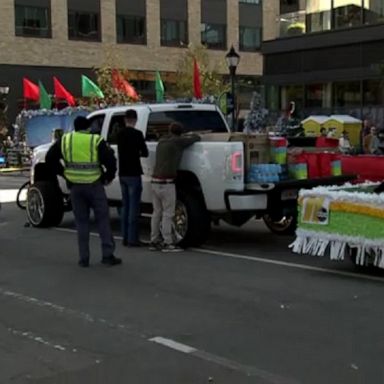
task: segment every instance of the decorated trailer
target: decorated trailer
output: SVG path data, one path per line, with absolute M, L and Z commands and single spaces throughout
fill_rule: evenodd
M 322 257 L 328 257 L 332 260 L 343 260 L 347 257 L 351 256 L 356 264 L 364 266 L 372 265 L 384 269 L 384 193 L 378 193 L 383 189 L 382 185 L 371 183 L 355 185 L 350 184 L 340 187 L 319 187 L 309 190 L 301 190 L 299 196 L 299 205 L 298 226 L 295 240 L 290 246 L 294 253 L 305 254 Z

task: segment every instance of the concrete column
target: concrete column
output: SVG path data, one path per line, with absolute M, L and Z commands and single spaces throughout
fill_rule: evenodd
M 328 83 L 324 85 L 324 95 L 322 103 L 322 107 L 325 108 L 331 108 L 332 106 L 332 83 Z
M 101 34 L 103 43 L 116 44 L 116 4 L 115 0 L 100 0 L 101 22 Z
M 278 18 L 280 12 L 279 1 L 273 1 L 270 0 L 262 2 L 263 6 L 263 41 L 272 40 L 277 39 L 279 32 Z
M 147 40 L 147 46 L 151 49 L 160 47 L 160 0 L 147 0 L 146 6 L 146 10 Z
M 195 46 L 201 44 L 201 0 L 188 0 L 188 31 L 189 43 L 191 43 Z
M 1 16 L 0 29 L 0 37 L 1 35 L 0 44 L 1 48 L 1 40 L 7 40 L 15 38 L 15 23 L 14 4 L 14 0 L 2 0 L 0 7 Z M 0 57 L 2 56 L 0 48 Z
M 239 48 L 239 0 L 227 0 L 227 48 L 228 50 L 232 44 L 237 51 Z
M 51 16 L 52 34 L 52 38 L 59 41 L 66 42 L 68 39 L 68 11 L 67 0 L 51 0 Z

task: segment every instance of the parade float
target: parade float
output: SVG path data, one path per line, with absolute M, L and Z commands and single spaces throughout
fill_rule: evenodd
M 366 183 L 357 185 L 345 185 L 341 187 L 319 187 L 309 190 L 301 190 L 299 196 L 299 204 L 298 225 L 295 241 L 289 246 L 294 253 L 305 254 L 322 257 L 326 256 L 333 260 L 343 260 L 350 255 L 357 265 L 371 265 L 384 269 L 384 193 L 378 193 L 378 184 L 372 183 Z

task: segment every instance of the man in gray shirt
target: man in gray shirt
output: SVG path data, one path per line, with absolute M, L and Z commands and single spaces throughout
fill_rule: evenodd
M 176 190 L 175 183 L 178 169 L 184 149 L 201 139 L 198 135 L 182 135 L 183 131 L 183 126 L 177 122 L 170 125 L 170 135 L 161 139 L 158 144 L 156 151 L 156 160 L 154 170 L 152 177 L 152 193 L 153 211 L 151 223 L 151 237 L 150 250 L 160 250 L 164 252 L 176 252 L 183 250 L 174 244 L 174 240 L 172 234 L 172 226 L 175 213 L 176 199 Z

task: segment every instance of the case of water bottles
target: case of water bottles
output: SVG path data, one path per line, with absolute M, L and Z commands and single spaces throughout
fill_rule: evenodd
M 284 170 L 282 165 L 278 164 L 251 164 L 249 167 L 247 177 L 247 184 L 257 183 L 261 184 L 270 183 L 275 183 L 280 181 L 283 177 Z

